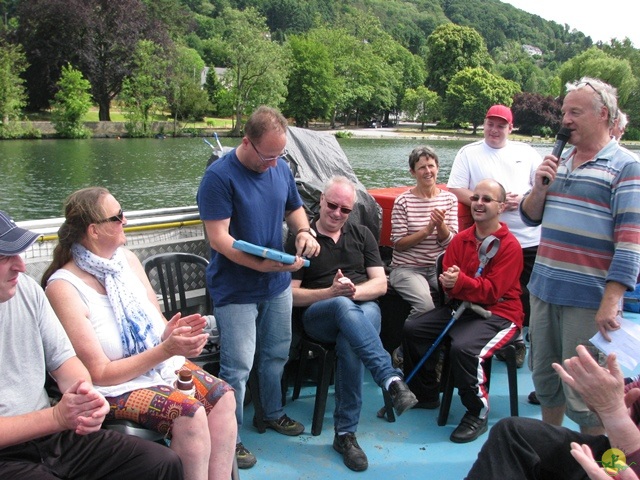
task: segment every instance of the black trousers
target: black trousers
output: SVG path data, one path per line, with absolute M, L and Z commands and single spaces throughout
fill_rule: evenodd
M 488 410 L 488 393 L 485 387 L 486 380 L 482 366 L 485 359 L 492 356 L 495 351 L 512 342 L 520 332 L 517 326 L 504 318 L 494 315 L 486 319 L 480 317 L 469 308 L 453 325 L 448 333 L 449 343 L 449 357 L 453 372 L 454 382 L 464 406 L 474 415 L 484 417 Z M 405 377 L 409 375 L 440 334 L 451 319 L 452 308 L 448 307 L 439 307 L 405 323 L 403 330 L 403 341 L 404 371 Z M 438 398 L 439 390 L 435 369 L 439 356 L 435 351 L 408 384 L 420 402 L 429 402 Z
M 102 430 L 88 435 L 78 435 L 71 431 L 67 431 L 9 447 L 0 450 L 0 478 L 9 479 L 13 478 L 38 480 L 57 479 L 91 480 L 104 479 L 133 480 L 183 479 L 181 460 L 170 448 L 149 441 L 107 430 Z
M 608 438 L 603 435 L 596 436 L 583 434 L 568 429 L 547 424 L 539 420 L 522 417 L 508 417 L 501 420 L 491 428 L 489 436 L 478 455 L 477 459 L 467 476 L 467 480 L 508 479 L 552 480 L 588 480 L 586 473 L 570 454 L 570 442 L 589 445 L 593 453 L 595 459 L 601 459 L 603 454 L 611 447 Z

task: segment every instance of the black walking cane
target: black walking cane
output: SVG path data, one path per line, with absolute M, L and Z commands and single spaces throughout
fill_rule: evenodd
M 429 349 L 414 368 L 409 375 L 405 378 L 405 382 L 409 383 L 440 343 L 457 319 L 459 319 L 465 310 L 470 308 L 484 318 L 491 316 L 491 312 L 486 310 L 480 306 L 464 300 L 459 307 L 452 313 L 452 318 L 448 323 Z M 499 248 L 500 241 L 497 237 L 490 235 L 483 240 L 478 252 L 480 264 L 475 274 L 474 278 L 480 277 L 484 269 L 489 260 L 495 256 Z

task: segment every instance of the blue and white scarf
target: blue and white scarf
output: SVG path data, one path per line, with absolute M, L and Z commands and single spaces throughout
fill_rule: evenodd
M 154 329 L 152 320 L 133 293 L 132 280 L 126 276 L 131 273 L 130 269 L 125 268 L 128 264 L 124 252 L 119 247 L 110 260 L 94 254 L 78 243 L 74 243 L 70 249 L 75 262 L 79 268 L 95 277 L 105 287 L 109 301 L 112 307 L 120 329 L 121 339 L 125 358 L 145 351 L 159 344 L 161 340 Z

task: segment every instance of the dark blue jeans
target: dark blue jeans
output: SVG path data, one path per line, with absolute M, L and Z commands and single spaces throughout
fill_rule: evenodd
M 362 403 L 362 385 L 365 366 L 370 371 L 375 382 L 382 387 L 387 379 L 394 376 L 402 377 L 402 371 L 392 368 L 390 356 L 383 347 L 379 335 L 381 323 L 381 314 L 378 304 L 372 301 L 356 303 L 344 296 L 320 301 L 307 308 L 302 317 L 305 332 L 317 341 L 336 344 L 337 362 L 335 381 L 335 390 L 336 406 L 334 414 L 336 432 L 356 432 Z

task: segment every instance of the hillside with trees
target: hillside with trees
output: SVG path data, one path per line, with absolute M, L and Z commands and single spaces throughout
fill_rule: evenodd
M 564 83 L 586 75 L 599 77 L 620 89 L 620 108 L 629 114 L 632 126 L 640 115 L 637 87 L 640 76 L 640 55 L 628 39 L 615 39 L 609 44 L 593 44 L 591 38 L 572 28 L 527 13 L 496 0 L 178 0 L 1 0 L 2 25 L 0 29 L 0 115 L 0 137 L 25 136 L 11 124 L 29 112 L 70 110 L 61 103 L 75 100 L 68 90 L 86 94 L 84 89 L 69 90 L 64 72 L 73 72 L 76 85 L 86 83 L 92 104 L 99 108 L 99 120 L 110 121 L 113 102 L 126 114 L 128 134 L 135 136 L 154 135 L 150 120 L 160 112 L 170 114 L 176 125 L 210 116 L 233 118 L 233 134 L 241 134 L 244 117 L 260 103 L 278 107 L 300 127 L 316 121 L 347 125 L 360 124 L 373 119 L 391 124 L 400 118 L 442 125 L 475 127 L 482 122 L 482 111 L 495 102 L 514 106 L 516 126 L 530 134 L 546 134 L 558 127 L 559 102 Z M 59 94 L 67 83 L 67 94 Z M 639 133 L 632 129 L 627 138 Z

